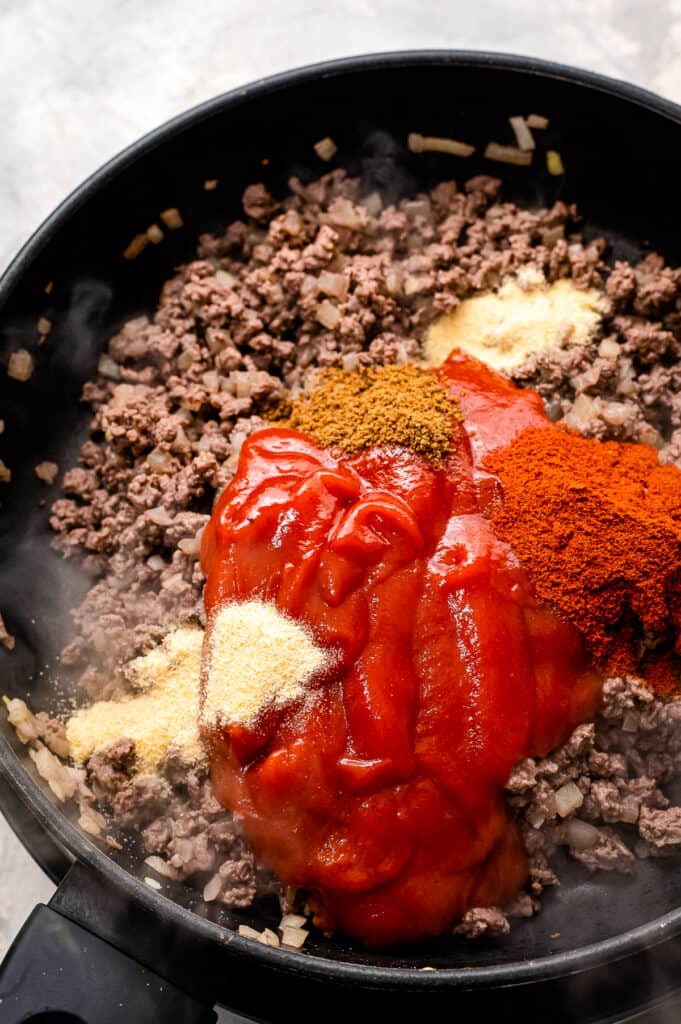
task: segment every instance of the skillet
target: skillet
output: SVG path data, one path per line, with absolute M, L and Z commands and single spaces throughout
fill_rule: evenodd
M 376 55 L 337 61 L 281 74 L 209 101 L 144 137 L 89 178 L 39 228 L 0 280 L 0 367 L 19 346 L 34 350 L 37 369 L 26 384 L 0 376 L 1 455 L 14 474 L 0 497 L 0 607 L 17 646 L 12 655 L 0 651 L 3 693 L 27 700 L 33 710 L 55 710 L 55 675 L 69 691 L 56 657 L 72 629 L 68 613 L 88 588 L 83 575 L 49 548 L 49 493 L 35 477 L 32 467 L 44 458 L 73 465 L 90 416 L 78 397 L 110 335 L 131 317 L 153 311 L 161 285 L 175 266 L 191 257 L 199 233 L 218 229 L 239 215 L 242 189 L 256 180 L 282 195 L 292 173 L 308 181 L 326 169 L 312 151 L 314 141 L 331 134 L 339 151 L 328 167 L 344 166 L 388 201 L 429 187 L 442 178 L 493 172 L 505 179 L 504 196 L 532 208 L 563 199 L 579 204 L 587 238 L 603 233 L 611 243 L 607 258 L 636 260 L 654 247 L 673 265 L 681 263 L 681 108 L 633 86 L 546 62 L 497 54 L 435 51 Z M 640 862 L 632 878 L 590 877 L 576 864 L 561 865 L 562 888 L 548 896 L 538 919 L 517 924 L 507 938 L 470 944 L 453 936 L 417 947 L 368 952 L 343 939 L 312 935 L 300 953 L 266 947 L 236 934 L 237 924 L 276 927 L 278 907 L 271 897 L 238 914 L 208 908 L 194 889 L 172 882 L 159 894 L 145 885 L 133 850 L 112 856 L 80 832 L 73 817 L 42 783 L 13 731 L 0 715 L 0 806 L 27 848 L 59 886 L 49 906 L 35 910 L 0 968 L 0 1019 L 9 1023 L 30 1020 L 103 1022 L 168 1020 L 189 1023 L 214 1020 L 211 1008 L 218 1001 L 259 1020 L 306 1021 L 402 1013 L 503 1012 L 507 1020 L 619 1021 L 671 993 L 681 944 L 681 870 L 673 862 Z M 530 168 L 491 164 L 479 156 L 488 140 L 509 141 L 508 115 L 535 111 L 552 119 L 543 144 L 561 152 L 567 174 L 552 178 L 540 164 Z M 185 225 L 131 263 L 120 256 L 128 243 L 168 206 L 181 209 Z M 411 155 L 404 142 L 409 131 L 463 138 L 478 145 L 476 156 L 464 162 L 441 154 Z M 42 314 L 54 323 L 47 343 L 38 349 L 35 323 Z M 215 192 L 202 189 L 208 178 L 220 179 Z

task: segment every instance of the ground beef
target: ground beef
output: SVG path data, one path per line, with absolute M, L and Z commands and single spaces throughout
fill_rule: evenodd
M 166 282 L 154 317 L 139 316 L 111 338 L 102 376 L 84 386 L 83 396 L 93 410 L 90 439 L 81 448 L 79 465 L 64 473 L 63 494 L 51 507 L 55 546 L 67 558 L 78 557 L 94 584 L 74 616 L 77 633 L 61 656 L 92 698 L 125 692 L 124 664 L 189 617 L 203 621 L 198 541 L 216 497 L 232 477 L 243 440 L 263 424 L 262 413 L 286 389 L 302 388 L 320 367 L 402 363 L 418 355 L 424 332 L 434 317 L 529 265 L 552 281 L 570 277 L 578 287 L 603 287 L 611 305 L 598 335 L 586 346 L 532 356 L 510 376 L 543 395 L 549 414 L 590 436 L 644 441 L 658 447 L 663 460 L 681 463 L 681 275 L 652 253 L 635 266 L 605 263 L 606 241 L 583 241 L 576 208 L 559 201 L 548 209 L 529 211 L 504 200 L 498 178 L 475 176 L 460 189 L 451 181 L 383 209 L 362 198 L 359 182 L 338 169 L 309 184 L 291 178 L 289 195 L 278 201 L 259 183 L 243 193 L 244 216 L 219 235 L 202 235 L 197 257 Z M 674 777 L 681 743 L 681 704 L 663 705 L 634 680 L 609 680 L 599 722 L 580 726 L 565 745 L 548 758 L 522 761 L 508 782 L 508 805 L 520 824 L 531 862 L 528 889 L 508 909 L 472 909 L 456 929 L 463 935 L 505 934 L 509 916 L 531 916 L 545 887 L 559 883 L 551 862 L 559 844 L 590 869 L 631 870 L 635 857 L 662 855 L 681 847 L 681 814 L 660 789 Z M 138 834 L 149 856 L 161 858 L 169 875 L 205 885 L 210 897 L 238 907 L 249 904 L 261 883 L 250 852 L 230 815 L 218 805 L 202 772 L 169 763 L 162 779 L 134 776 L 134 745 L 123 739 L 89 760 L 90 787 L 124 830 Z M 570 843 L 577 833 L 556 815 L 555 791 L 571 780 L 583 793 L 579 846 Z M 339 313 L 334 329 L 325 327 L 322 302 Z M 60 735 L 45 725 L 44 742 L 60 744 Z

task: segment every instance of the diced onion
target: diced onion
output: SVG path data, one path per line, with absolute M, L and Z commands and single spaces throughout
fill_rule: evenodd
M 149 241 L 147 233 L 136 234 L 123 253 L 123 257 L 128 260 L 134 260 L 145 249 Z
M 600 834 L 598 829 L 594 826 L 579 819 L 573 819 L 566 825 L 566 838 L 569 846 L 577 850 L 585 850 L 591 848 L 598 842 Z
M 365 226 L 364 221 L 360 216 L 354 204 L 348 198 L 341 196 L 337 196 L 331 203 L 327 212 L 327 219 L 332 225 L 354 231 L 361 231 Z
M 631 824 L 636 824 L 639 818 L 640 810 L 640 801 L 633 795 L 624 796 L 622 803 L 621 820 L 626 823 Z
M 8 376 L 20 382 L 26 382 L 31 376 L 33 372 L 34 364 L 32 355 L 25 349 L 20 349 L 10 354 L 7 371 Z
M 159 874 L 164 877 L 171 879 L 176 878 L 176 873 L 171 865 L 160 857 L 155 855 L 153 855 L 146 858 L 144 862 Z
M 223 269 L 218 269 L 215 273 L 215 279 L 222 285 L 228 288 L 232 288 L 237 284 L 237 279 L 231 274 Z
M 308 936 L 308 931 L 301 928 L 295 928 L 286 926 L 281 929 L 281 944 L 295 949 L 301 948 L 305 942 Z
M 337 147 L 334 141 L 331 137 L 327 136 L 315 143 L 313 147 L 315 152 L 319 158 L 326 162 L 328 162 L 334 156 L 337 151 Z
M 525 119 L 521 116 L 511 116 L 509 120 L 515 135 L 518 146 L 521 150 L 530 151 L 535 149 L 535 141 Z
M 470 157 L 475 151 L 475 146 L 455 139 L 441 137 L 425 136 L 415 133 L 409 133 L 407 141 L 408 147 L 412 153 L 433 152 L 438 152 L 463 157 Z
M 535 114 L 531 114 L 527 117 L 526 122 L 529 128 L 544 130 L 548 128 L 549 124 L 549 119 L 541 115 Z
M 102 353 L 99 358 L 97 368 L 100 375 L 111 380 L 120 380 L 121 376 L 120 366 L 106 353 Z
M 160 218 L 167 227 L 172 230 L 178 229 L 182 227 L 184 222 L 178 208 L 168 208 L 160 213 Z
M 222 880 L 218 874 L 216 874 L 205 884 L 203 891 L 203 898 L 204 902 L 213 902 L 220 894 L 222 887 Z
M 598 349 L 598 354 L 603 358 L 608 358 L 613 359 L 618 357 L 620 353 L 620 347 L 617 341 L 610 337 L 605 337 L 600 343 Z
M 335 329 L 341 319 L 341 315 L 338 309 L 331 303 L 325 299 L 319 305 L 316 312 L 316 320 L 323 326 L 329 330 Z
M 170 526 L 174 521 L 172 517 L 165 507 L 161 506 L 157 506 L 148 510 L 146 514 L 149 520 L 162 527 Z
M 527 166 L 531 164 L 533 155 L 531 151 L 523 150 L 517 147 L 504 145 L 494 142 L 489 142 L 484 152 L 485 158 L 499 162 L 521 166 Z
M 381 213 L 383 206 L 382 198 L 379 192 L 375 191 L 360 199 L 360 204 L 366 209 L 368 214 L 375 217 Z
M 583 803 L 584 798 L 581 791 L 574 782 L 568 782 L 559 788 L 555 793 L 555 801 L 557 813 L 562 817 L 566 817 L 578 809 Z
M 147 464 L 152 472 L 161 473 L 172 473 L 175 467 L 175 463 L 169 452 L 157 449 L 153 450 L 147 457 Z
M 286 927 L 297 928 L 301 928 L 307 923 L 307 919 L 302 915 L 292 913 L 288 913 L 283 916 L 280 923 L 280 930 Z
M 158 244 L 164 239 L 164 233 L 158 224 L 154 223 L 147 228 L 146 234 L 149 241 L 154 244 Z
M 348 278 L 344 275 L 325 271 L 319 274 L 318 282 L 319 290 L 329 296 L 340 298 L 344 298 L 348 290 Z

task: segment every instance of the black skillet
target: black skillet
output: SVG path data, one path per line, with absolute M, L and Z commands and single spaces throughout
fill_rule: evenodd
M 674 265 L 681 261 L 681 108 L 636 88 L 581 71 L 522 58 L 478 53 L 422 52 L 354 58 L 282 74 L 210 101 L 158 129 L 117 157 L 77 189 L 34 235 L 0 281 L 0 416 L 6 424 L 0 455 L 13 471 L 12 485 L 0 485 L 0 609 L 18 644 L 11 655 L 0 649 L 2 692 L 27 699 L 34 710 L 55 708 L 56 655 L 71 627 L 68 612 L 86 588 L 77 566 L 63 563 L 49 548 L 48 511 L 58 487 L 46 490 L 32 472 L 36 462 L 52 458 L 63 467 L 73 462 L 89 416 L 78 395 L 109 335 L 127 318 L 154 308 L 160 286 L 174 266 L 190 257 L 199 233 L 223 226 L 238 214 L 244 185 L 261 180 L 281 195 L 291 173 L 309 180 L 324 170 L 311 145 L 330 134 L 339 147 L 331 166 L 345 166 L 388 200 L 427 187 L 440 179 L 484 172 L 503 175 L 506 196 L 528 206 L 545 206 L 559 198 L 579 203 L 588 237 L 603 232 L 611 242 L 609 257 L 635 259 L 654 246 Z M 59 886 L 49 906 L 34 911 L 0 970 L 0 1020 L 5 1024 L 35 1019 L 114 1024 L 119 1021 L 208 1022 L 216 1001 L 268 1022 L 399 1014 L 493 1013 L 528 1021 L 615 1021 L 650 1005 L 675 988 L 681 955 L 681 867 L 673 862 L 640 862 L 632 878 L 589 877 L 578 865 L 564 865 L 562 888 L 548 896 L 541 916 L 516 926 L 508 938 L 470 944 L 453 937 L 397 952 L 368 952 L 344 940 L 312 935 L 301 954 L 270 948 L 237 936 L 240 921 L 260 928 L 277 924 L 276 903 L 264 899 L 252 911 L 230 914 L 203 906 L 196 891 L 178 884 L 158 893 L 145 884 L 133 852 L 114 857 L 86 837 L 37 776 L 25 751 L 0 714 L 0 805 L 23 842 Z M 405 144 L 408 131 L 456 137 L 478 144 L 510 141 L 508 115 L 542 113 L 552 120 L 539 144 L 561 151 L 566 176 L 550 177 L 540 157 L 531 169 L 491 164 L 478 156 L 466 161 L 443 155 L 410 155 Z M 120 257 L 131 238 L 158 218 L 158 211 L 177 206 L 186 225 L 130 263 Z M 34 351 L 37 369 L 28 383 L 15 383 L 4 374 L 7 354 L 20 346 Z M 37 346 L 36 320 L 44 314 L 54 325 L 46 344 Z M 209 178 L 220 179 L 215 192 L 202 189 Z

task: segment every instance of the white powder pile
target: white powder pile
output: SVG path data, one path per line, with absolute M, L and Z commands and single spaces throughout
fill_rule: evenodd
M 203 632 L 200 628 L 182 627 L 167 635 L 159 647 L 131 662 L 127 668 L 131 684 L 141 693 L 119 700 L 100 701 L 78 711 L 65 726 L 74 761 L 84 763 L 96 751 L 123 737 L 134 740 L 137 759 L 136 768 L 139 772 L 154 772 L 167 757 L 171 749 L 190 765 L 205 761 L 206 753 L 198 728 L 199 686 Z
M 529 355 L 547 349 L 586 344 L 598 328 L 607 303 L 602 293 L 594 289 L 578 289 L 570 280 L 562 279 L 548 285 L 542 273 L 533 268 L 525 268 L 515 277 L 507 280 L 498 290 L 465 300 L 455 310 L 440 317 L 430 327 L 424 344 L 425 366 L 432 367 L 442 364 L 454 348 L 459 348 L 498 370 L 504 370 L 521 364 Z
M 269 707 L 280 707 L 303 696 L 307 682 L 326 665 L 328 654 L 315 644 L 307 629 L 278 611 L 272 604 L 251 600 L 246 602 L 225 604 L 214 616 L 207 632 L 203 671 L 204 689 L 201 711 L 201 726 L 208 730 L 227 725 L 250 725 Z

